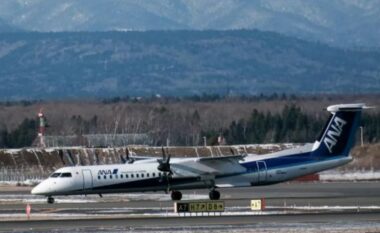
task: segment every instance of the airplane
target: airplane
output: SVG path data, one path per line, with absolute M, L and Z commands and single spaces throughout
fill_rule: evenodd
M 365 104 L 342 104 L 326 107 L 331 114 L 321 134 L 314 143 L 309 143 L 299 147 L 262 155 L 248 154 L 214 157 L 172 158 L 163 151 L 162 158 L 147 158 L 134 161 L 130 160 L 122 164 L 81 166 L 64 167 L 55 171 L 45 180 L 32 189 L 31 194 L 47 196 L 47 203 L 54 203 L 54 196 L 65 195 L 78 195 L 97 194 L 102 198 L 102 194 L 158 191 L 171 192 L 171 199 L 175 201 L 183 199 L 181 190 L 198 189 L 209 189 L 209 199 L 214 200 L 220 200 L 220 194 L 217 188 L 236 187 L 245 187 L 275 184 L 336 167 L 349 163 L 353 159 L 349 153 L 356 140 L 356 132 L 360 123 L 362 110 L 368 108 Z

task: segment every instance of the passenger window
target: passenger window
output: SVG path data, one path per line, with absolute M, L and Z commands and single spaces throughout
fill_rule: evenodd
M 147 177 L 149 177 L 149 173 L 147 173 Z
M 106 175 L 104 175 L 104 179 L 106 179 Z
M 123 174 L 122 175 L 121 173 L 120 178 L 123 178 Z
M 152 173 L 152 176 L 155 177 L 155 173 Z
M 141 174 L 141 177 L 144 178 L 144 174 Z
M 112 179 L 112 175 L 110 175 L 110 179 Z
M 128 174 L 127 175 L 126 173 L 125 178 L 128 178 Z
M 60 173 L 54 173 L 49 177 L 51 177 L 55 178 L 60 176 L 62 174 Z
M 161 177 L 161 173 L 159 171 L 158 176 Z
M 72 174 L 70 173 L 62 173 L 60 177 L 66 178 L 71 177 L 72 177 Z
M 101 176 L 98 176 L 98 180 L 102 179 L 101 178 Z
M 131 178 L 134 178 L 134 176 L 135 175 L 131 174 Z
M 136 174 L 136 178 L 139 178 L 139 174 Z

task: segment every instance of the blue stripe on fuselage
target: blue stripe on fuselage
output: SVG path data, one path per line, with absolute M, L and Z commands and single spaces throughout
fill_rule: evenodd
M 332 159 L 336 159 L 340 157 L 341 156 L 333 156 L 329 158 L 325 158 L 323 159 L 319 157 L 312 156 L 312 152 L 304 152 L 306 153 L 295 154 L 277 157 L 260 160 L 241 163 L 242 166 L 249 170 L 249 168 L 257 168 L 257 161 L 264 161 L 266 164 L 267 170 L 273 169 L 276 168 L 281 168 L 294 166 L 302 164 L 309 164 L 315 162 L 319 162 Z

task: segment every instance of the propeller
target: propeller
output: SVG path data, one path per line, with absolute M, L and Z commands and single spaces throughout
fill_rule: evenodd
M 231 154 L 234 155 L 235 155 L 235 154 L 232 148 L 230 147 Z
M 123 164 L 127 162 L 127 158 L 126 160 L 123 156 L 124 155 L 120 155 L 120 158 Z
M 162 159 L 157 159 L 157 161 L 159 164 L 157 168 L 159 171 L 163 172 L 163 176 L 160 178 L 160 182 L 162 182 L 166 177 L 167 187 L 167 188 L 165 192 L 168 193 L 170 190 L 170 179 L 173 173 L 171 170 L 170 166 L 170 162 L 171 154 L 170 156 L 169 152 L 167 156 L 166 153 L 163 147 L 162 148 Z
M 130 153 L 128 148 L 126 146 L 126 159 L 123 159 L 124 164 L 125 163 L 131 164 L 135 161 L 134 160 L 133 158 L 130 158 Z
M 244 161 L 244 157 L 246 157 L 248 155 L 247 152 L 245 152 L 241 154 L 239 154 L 239 151 L 237 151 L 239 156 L 240 155 L 243 157 L 239 159 Z M 236 155 L 233 149 L 230 147 L 230 150 L 233 156 L 235 156 Z
M 162 148 L 162 159 L 158 159 L 157 161 L 159 164 L 157 168 L 160 171 L 164 172 L 164 174 L 168 172 L 171 176 L 172 172 L 170 168 L 170 160 L 171 156 L 170 154 L 166 155 L 166 153 L 163 147 Z

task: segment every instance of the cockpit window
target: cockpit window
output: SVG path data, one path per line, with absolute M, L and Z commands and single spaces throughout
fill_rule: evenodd
M 49 177 L 51 177 L 55 178 L 60 176 L 62 174 L 60 173 L 54 173 Z
M 72 177 L 72 174 L 70 173 L 62 173 L 60 177 Z

